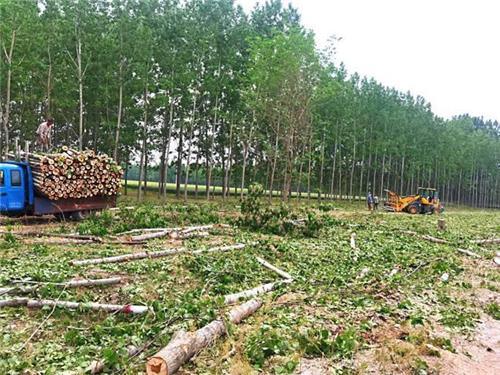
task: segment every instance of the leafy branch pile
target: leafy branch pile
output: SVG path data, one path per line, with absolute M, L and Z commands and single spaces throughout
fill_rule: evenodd
M 322 216 L 310 210 L 306 211 L 305 218 L 299 217 L 296 211 L 286 204 L 282 202 L 277 206 L 270 205 L 268 200 L 264 200 L 264 190 L 261 184 L 253 184 L 248 188 L 248 193 L 241 202 L 241 216 L 237 221 L 238 225 L 255 230 L 279 235 L 292 234 L 300 234 L 311 237 L 317 236 L 322 227 L 329 221 L 329 217 L 324 215 Z

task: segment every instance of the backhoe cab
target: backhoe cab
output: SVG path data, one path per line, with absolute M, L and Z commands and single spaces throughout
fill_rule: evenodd
M 416 195 L 405 196 L 401 197 L 396 193 L 389 190 L 385 190 L 387 194 L 387 198 L 384 204 L 384 209 L 388 211 L 397 212 L 406 212 L 412 214 L 426 214 L 441 213 L 444 209 L 440 202 L 438 193 L 436 189 L 419 187 Z

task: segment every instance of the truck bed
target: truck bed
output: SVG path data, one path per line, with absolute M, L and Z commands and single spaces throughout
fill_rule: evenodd
M 99 210 L 114 207 L 116 204 L 116 196 L 98 196 L 87 198 L 74 198 L 54 200 L 49 200 L 48 198 L 35 196 L 35 198 L 33 215 L 37 216 L 42 215 L 64 213 L 89 210 Z

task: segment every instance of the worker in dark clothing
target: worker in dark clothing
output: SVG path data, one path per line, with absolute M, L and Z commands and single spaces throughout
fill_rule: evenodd
M 367 204 L 369 211 L 373 211 L 374 205 L 374 201 L 373 196 L 371 192 L 368 192 L 367 199 Z

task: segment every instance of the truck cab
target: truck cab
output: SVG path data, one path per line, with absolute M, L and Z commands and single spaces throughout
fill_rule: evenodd
M 30 212 L 32 210 L 34 202 L 34 195 L 32 177 L 30 167 L 27 163 L 19 162 L 0 162 L 0 214 L 12 216 L 23 215 Z

